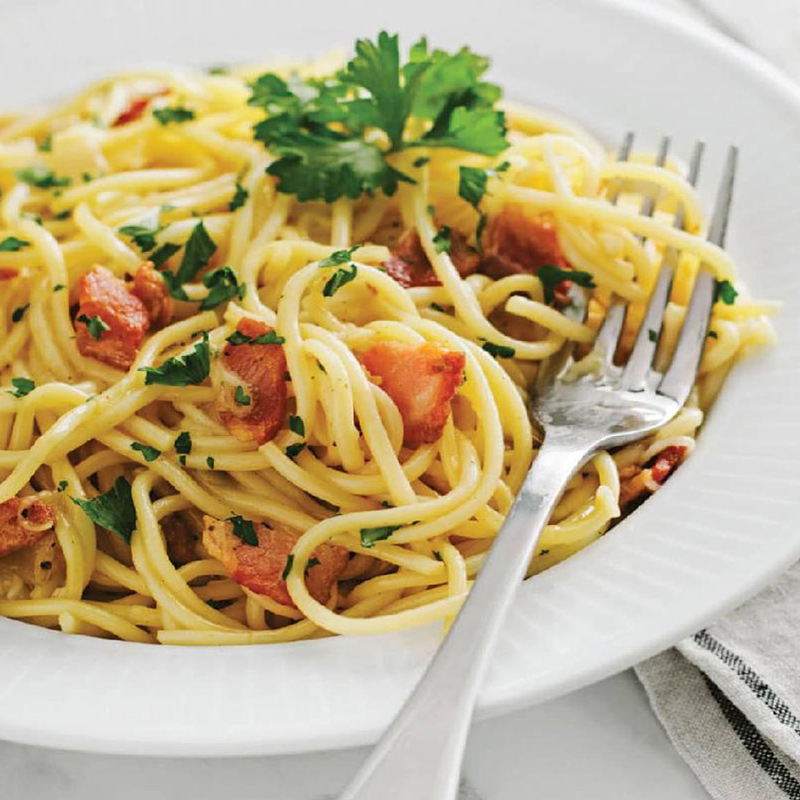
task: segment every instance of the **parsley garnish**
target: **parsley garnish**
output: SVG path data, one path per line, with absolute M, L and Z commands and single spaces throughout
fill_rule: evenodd
M 716 339 L 718 338 L 718 334 L 715 330 L 711 330 L 707 333 L 710 338 Z
M 319 262 L 319 267 L 326 267 L 337 266 L 348 263 L 352 257 L 353 253 L 361 247 L 361 245 L 355 245 L 355 246 L 345 249 L 334 251 L 330 255 Z
M 321 562 L 316 557 L 311 557 L 306 564 L 305 573 L 307 573 L 315 566 L 319 565 Z
M 160 266 L 172 256 L 180 250 L 180 245 L 172 243 L 165 243 L 157 248 L 149 257 L 149 259 L 156 268 Z
M 433 238 L 434 247 L 437 253 L 450 253 L 451 245 L 451 230 L 449 226 L 441 226 Z
M 550 304 L 555 299 L 555 289 L 562 281 L 567 280 L 580 286 L 586 288 L 595 288 L 596 284 L 594 282 L 591 274 L 583 271 L 564 269 L 552 264 L 545 264 L 536 271 L 536 277 L 540 280 L 542 285 L 545 303 Z
M 9 393 L 18 398 L 24 397 L 25 396 L 35 389 L 35 382 L 30 379 L 22 377 L 15 378 L 12 378 L 11 383 L 15 390 L 13 391 L 9 391 Z
M 292 444 L 286 447 L 285 452 L 286 456 L 293 460 L 307 445 L 303 442 Z
M 206 460 L 207 465 L 212 471 L 215 467 L 215 460 L 212 456 L 208 456 Z
M 57 177 L 51 169 L 41 165 L 36 165 L 17 171 L 15 174 L 18 179 L 30 185 L 43 189 L 49 189 L 68 186 L 71 182 L 71 178 L 67 177 Z
M 550 550 L 548 549 L 541 549 L 539 553 L 540 556 L 543 556 L 549 554 Z
M 287 557 L 284 568 L 280 577 L 285 581 L 291 572 L 294 562 L 294 556 L 290 553 Z
M 52 291 L 54 292 L 58 292 L 66 288 L 67 287 L 63 284 L 58 283 L 54 286 Z
M 186 244 L 183 256 L 176 277 L 181 285 L 194 279 L 199 271 L 206 265 L 216 250 L 216 245 L 209 235 L 202 220 L 194 228 Z
M 650 342 L 656 343 L 658 339 L 658 334 L 656 330 L 652 329 L 648 329 L 648 337 Z
M 131 449 L 140 452 L 147 462 L 151 462 L 157 459 L 161 455 L 161 451 L 153 447 L 136 442 L 131 444 Z
M 145 385 L 154 385 L 183 386 L 200 384 L 208 377 L 210 369 L 210 350 L 208 334 L 204 332 L 202 341 L 195 344 L 193 351 L 182 357 L 173 357 L 168 359 L 159 367 L 145 367 L 139 369 L 145 373 Z
M 185 456 L 191 453 L 192 447 L 192 441 L 190 432 L 186 431 L 182 431 L 176 438 L 174 442 L 174 448 L 176 452 L 181 458 L 183 463 L 185 464 Z
M 349 270 L 346 268 L 340 268 L 334 274 L 326 283 L 323 289 L 323 295 L 326 297 L 332 297 L 341 287 L 355 279 L 358 269 L 356 264 L 351 264 Z
M 238 283 L 236 274 L 230 266 L 224 266 L 205 275 L 202 282 L 210 290 L 207 296 L 200 302 L 200 310 L 207 310 L 212 309 L 236 297 L 241 301 L 244 297 L 247 285 Z
M 170 123 L 183 123 L 194 119 L 195 115 L 193 111 L 181 106 L 174 106 L 155 109 L 153 111 L 153 115 L 161 125 L 166 125 Z
M 235 515 L 227 519 L 232 523 L 233 529 L 233 534 L 245 543 L 251 546 L 257 546 L 259 542 L 254 526 L 253 522 L 245 519 L 239 515 Z
M 127 225 L 119 228 L 119 232 L 124 235 L 130 237 L 132 242 L 144 253 L 148 252 L 156 247 L 156 242 L 155 237 L 163 228 L 159 226 L 151 227 L 144 225 Z
M 434 302 L 430 304 L 431 308 L 439 312 L 440 312 L 444 313 L 445 311 L 444 307 L 437 303 Z
M 237 385 L 235 392 L 235 400 L 237 404 L 245 406 L 249 406 L 251 403 L 251 397 L 245 393 L 244 389 L 241 385 Z
M 423 167 L 425 165 L 430 162 L 430 158 L 424 156 L 418 158 L 414 160 L 413 165 L 414 167 L 419 168 Z
M 208 75 L 212 75 L 216 76 L 228 74 L 228 69 L 223 65 L 213 65 L 208 67 L 206 71 Z
M 360 530 L 360 537 L 362 546 L 366 548 L 372 548 L 376 542 L 389 538 L 391 534 L 402 526 L 390 526 L 385 526 L 370 528 L 364 528 Z
M 303 419 L 299 416 L 295 415 L 290 415 L 289 420 L 289 429 L 293 432 L 300 436 L 305 436 L 305 427 Z
M 432 553 L 435 559 L 438 561 L 442 562 L 443 558 L 439 550 L 433 550 Z
M 715 302 L 721 300 L 724 304 L 733 305 L 739 293 L 728 280 L 715 280 L 714 299 Z
M 0 242 L 0 252 L 16 252 L 22 249 L 22 248 L 30 246 L 30 242 L 14 236 L 8 236 Z
M 237 182 L 235 192 L 229 204 L 229 211 L 234 211 L 241 207 L 246 203 L 249 196 L 249 192 Z
M 498 87 L 480 80 L 489 62 L 465 48 L 452 55 L 440 50 L 429 51 L 425 39 L 415 44 L 406 63 L 401 63 L 398 36 L 383 32 L 373 41 L 363 39 L 356 41 L 354 56 L 340 73 L 327 79 L 288 82 L 272 72 L 262 75 L 251 84 L 252 95 L 248 103 L 262 108 L 268 116 L 254 127 L 254 137 L 278 156 L 266 171 L 278 178 L 278 191 L 297 195 L 300 201 L 322 199 L 330 203 L 340 197 L 356 198 L 379 189 L 389 196 L 396 192 L 399 182 L 415 182 L 392 166 L 386 155 L 415 146 L 451 147 L 496 156 L 506 147 L 504 115 L 493 108 L 501 93 Z M 416 142 L 403 138 L 410 117 L 425 122 L 426 130 Z M 388 152 L 363 136 L 367 128 L 381 128 L 390 140 Z
M 78 316 L 77 321 L 82 322 L 87 328 L 90 335 L 94 340 L 100 340 L 104 332 L 110 330 L 110 328 L 97 314 L 89 318 L 86 314 Z
M 477 209 L 485 193 L 488 180 L 488 175 L 487 170 L 465 166 L 459 166 L 459 195 Z
M 120 476 L 116 481 L 113 488 L 107 493 L 88 500 L 71 497 L 72 501 L 77 505 L 97 524 L 120 535 L 126 543 L 130 543 L 131 535 L 136 527 L 137 522 L 136 513 L 132 498 L 130 485 L 124 477 Z
M 513 358 L 515 355 L 515 348 L 509 346 L 501 345 L 490 342 L 483 342 L 482 349 L 491 355 L 496 358 Z
M 66 480 L 62 480 L 58 483 L 57 490 L 60 493 L 64 491 L 65 491 L 68 486 L 68 482 Z
M 246 344 L 263 345 L 279 345 L 285 343 L 285 338 L 280 336 L 273 330 L 268 331 L 266 334 L 262 334 L 257 337 L 252 338 L 244 334 L 237 330 L 227 337 L 226 341 L 232 345 L 237 346 Z
M 12 322 L 16 323 L 21 321 L 29 307 L 30 307 L 30 303 L 27 303 L 18 307 L 13 310 L 11 317 Z

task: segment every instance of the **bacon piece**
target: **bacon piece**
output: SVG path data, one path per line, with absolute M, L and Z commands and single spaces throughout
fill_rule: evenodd
M 51 506 L 40 500 L 33 498 L 14 497 L 0 504 L 0 558 L 4 557 L 15 551 L 25 548 L 35 543 L 49 531 L 55 525 L 55 516 Z
M 141 117 L 151 100 L 162 95 L 168 94 L 169 89 L 165 88 L 158 91 L 137 97 L 131 100 L 125 110 L 119 114 L 117 118 L 112 122 L 112 127 L 117 127 L 135 121 Z
M 290 553 L 300 536 L 297 532 L 278 525 L 269 526 L 263 523 L 253 523 L 258 540 L 258 546 L 248 545 L 235 535 L 230 521 L 204 516 L 203 542 L 210 555 L 222 562 L 234 581 L 256 593 L 269 597 L 276 602 L 291 607 L 295 607 L 282 576 Z M 324 542 L 314 550 L 312 556 L 319 562 L 307 570 L 305 578 L 309 592 L 314 599 L 321 603 L 326 603 L 330 597 L 332 588 L 347 564 L 349 557 L 347 549 Z
M 172 514 L 161 522 L 161 528 L 166 544 L 168 556 L 171 562 L 179 567 L 197 558 L 196 546 L 198 541 L 197 535 L 188 521 L 181 516 Z
M 80 278 L 78 285 L 79 308 L 75 324 L 78 349 L 82 354 L 122 370 L 130 369 L 149 326 L 149 315 L 145 304 L 129 291 L 125 283 L 103 267 L 97 266 Z M 96 315 L 110 328 L 102 331 L 99 340 L 92 337 L 86 324 L 77 320 L 84 315 L 91 320 Z
M 360 355 L 360 360 L 379 385 L 391 398 L 397 406 L 403 419 L 405 442 L 412 444 L 434 442 L 440 437 L 450 411 L 450 404 L 461 382 L 465 360 L 464 354 L 447 350 L 435 343 L 412 344 L 387 341 L 382 341 L 372 345 Z
M 220 418 L 233 436 L 242 441 L 254 440 L 261 445 L 272 439 L 283 424 L 286 414 L 287 389 L 285 380 L 286 362 L 282 346 L 275 344 L 249 344 L 235 345 L 228 343 L 223 352 L 221 360 L 225 370 L 234 373 L 234 377 L 223 376 L 221 391 L 215 402 Z M 261 322 L 244 318 L 237 324 L 237 331 L 252 339 L 270 332 L 272 328 Z M 244 382 L 244 393 L 250 397 L 250 404 L 244 406 L 236 402 L 235 395 L 236 386 L 241 385 L 238 381 Z
M 14 269 L 8 268 L 0 268 L 0 281 L 7 280 L 12 280 L 18 276 L 18 271 Z
M 481 263 L 481 272 L 496 279 L 515 274 L 534 273 L 543 265 L 550 264 L 564 268 L 570 267 L 560 249 L 552 217 L 543 214 L 535 218 L 528 215 L 519 205 L 507 205 L 491 219 L 484 238 L 484 257 Z
M 644 467 L 632 466 L 620 471 L 621 484 L 620 489 L 620 506 L 623 510 L 627 510 L 644 499 L 648 494 L 653 494 L 683 460 L 687 447 L 674 445 L 665 448 L 652 459 L 650 465 Z
M 160 273 L 154 268 L 152 262 L 146 261 L 141 264 L 134 276 L 133 283 L 130 289 L 131 293 L 142 301 L 148 312 L 151 326 L 159 328 L 167 325 L 171 321 L 174 309 L 174 303 L 164 280 Z
M 419 235 L 415 229 L 405 234 L 396 247 L 392 249 L 390 258 L 382 264 L 389 275 L 405 288 L 423 286 L 437 286 L 441 285 L 422 246 Z M 457 230 L 451 230 L 451 241 L 450 256 L 460 275 L 464 278 L 477 271 L 480 261 L 480 255 L 467 244 L 466 237 Z

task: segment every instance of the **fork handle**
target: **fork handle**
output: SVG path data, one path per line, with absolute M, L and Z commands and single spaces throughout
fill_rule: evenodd
M 554 440 L 548 435 L 497 538 L 469 596 L 446 638 L 416 688 L 352 781 L 340 796 L 340 800 L 454 800 L 457 791 L 462 757 L 475 702 L 504 618 L 527 569 L 541 534 L 567 482 L 590 455 L 593 449 L 577 442 Z

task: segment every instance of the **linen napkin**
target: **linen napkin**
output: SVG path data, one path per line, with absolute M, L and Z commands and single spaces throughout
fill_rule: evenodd
M 800 562 L 787 571 L 777 583 L 718 622 L 635 668 L 655 713 L 676 748 L 715 800 L 800 800 Z

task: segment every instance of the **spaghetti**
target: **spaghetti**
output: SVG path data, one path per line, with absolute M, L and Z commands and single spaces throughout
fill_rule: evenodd
M 56 108 L 0 118 L 0 614 L 72 633 L 169 644 L 248 644 L 389 631 L 451 618 L 461 605 L 533 460 L 539 439 L 527 413 L 528 391 L 542 362 L 570 342 L 588 348 L 614 293 L 630 302 L 619 357 L 630 350 L 666 246 L 682 251 L 659 345 L 659 361 L 669 360 L 701 259 L 717 274 L 719 293 L 697 385 L 689 404 L 666 426 L 642 442 L 596 456 L 570 482 L 543 535 L 529 572 L 545 570 L 603 535 L 623 513 L 654 491 L 693 448 L 697 430 L 731 366 L 746 348 L 772 342 L 771 304 L 749 298 L 728 255 L 704 240 L 703 210 L 679 163 L 657 166 L 647 153 L 619 163 L 579 127 L 546 113 L 506 104 L 502 150 L 491 155 L 463 148 L 467 138 L 434 140 L 431 125 L 412 113 L 404 131 L 365 122 L 357 134 L 380 155 L 381 184 L 323 197 L 353 177 L 344 169 L 312 198 L 297 176 L 308 153 L 298 148 L 318 135 L 326 147 L 348 146 L 341 117 L 306 113 L 303 129 L 268 149 L 253 138 L 253 127 L 295 113 L 296 82 L 333 96 L 337 114 L 348 100 L 379 97 L 379 88 L 330 89 L 341 63 L 330 58 L 272 71 L 247 67 L 223 72 L 137 71 L 95 84 Z M 399 86 L 410 89 L 415 62 L 441 71 L 453 55 L 416 53 Z M 582 322 L 566 311 L 579 295 L 588 309 Z M 645 195 L 656 201 L 652 218 L 639 213 Z M 485 83 L 475 83 L 489 108 L 496 99 Z M 266 86 L 272 93 L 260 108 L 251 98 Z M 685 230 L 672 227 L 677 208 L 685 210 Z

